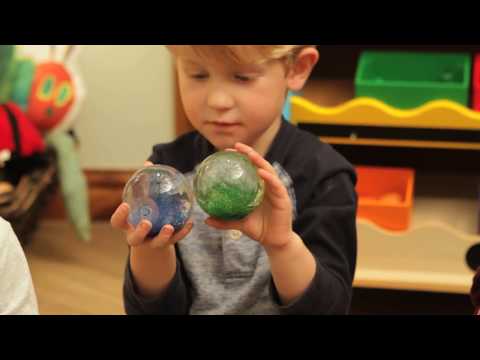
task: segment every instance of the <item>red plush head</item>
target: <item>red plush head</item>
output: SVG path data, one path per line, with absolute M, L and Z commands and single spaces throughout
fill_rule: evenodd
M 37 65 L 32 85 L 27 111 L 27 115 L 32 122 L 41 130 L 46 131 L 53 129 L 61 122 L 70 109 L 75 99 L 75 93 L 72 79 L 64 64 L 56 62 L 48 62 Z

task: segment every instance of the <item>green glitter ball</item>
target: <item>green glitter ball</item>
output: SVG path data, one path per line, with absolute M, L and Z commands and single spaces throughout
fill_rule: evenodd
M 251 162 L 248 157 L 240 153 L 231 151 L 220 151 L 208 157 L 199 165 L 194 181 L 194 190 L 197 201 L 200 207 L 210 216 L 224 220 L 238 220 L 245 217 L 261 204 L 264 194 L 264 181 L 257 175 L 257 169 Z

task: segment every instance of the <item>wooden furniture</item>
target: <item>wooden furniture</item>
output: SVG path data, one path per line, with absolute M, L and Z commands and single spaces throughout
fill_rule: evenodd
M 414 109 L 397 109 L 371 98 L 354 98 L 354 79 L 356 63 L 362 50 L 401 50 L 447 52 L 467 52 L 473 55 L 479 51 L 479 46 L 434 46 L 430 47 L 408 46 L 319 46 L 321 60 L 301 96 L 292 98 L 291 107 L 292 122 L 303 128 L 316 134 L 321 139 L 334 147 L 355 165 L 360 165 L 413 168 L 415 172 L 414 194 L 412 220 L 409 229 L 402 231 L 392 231 L 381 227 L 367 219 L 357 219 L 358 257 L 357 270 L 354 283 L 355 287 L 468 294 L 471 286 L 475 268 L 480 265 L 479 205 L 480 145 L 480 114 L 467 107 L 445 100 L 438 100 Z

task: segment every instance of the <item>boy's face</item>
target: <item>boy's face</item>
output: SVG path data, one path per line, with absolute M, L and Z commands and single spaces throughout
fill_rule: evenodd
M 280 124 L 281 115 L 287 90 L 286 70 L 284 64 L 279 61 L 272 61 L 264 64 L 238 65 L 216 59 L 205 59 L 198 56 L 192 51 L 185 50 L 180 53 L 176 53 L 177 67 L 180 93 L 186 114 L 193 126 L 219 150 L 231 147 L 237 142 L 241 142 L 265 152 L 273 139 Z

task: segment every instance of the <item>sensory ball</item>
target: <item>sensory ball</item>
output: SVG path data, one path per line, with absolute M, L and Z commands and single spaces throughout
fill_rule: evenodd
M 261 204 L 264 194 L 264 181 L 257 175 L 257 169 L 251 162 L 248 157 L 240 153 L 233 151 L 220 151 L 206 158 L 198 167 L 194 180 L 194 193 L 198 204 L 210 216 L 224 220 L 238 220 L 245 217 Z
M 180 230 L 186 223 L 190 217 L 193 207 L 194 195 L 189 183 L 185 176 L 175 169 L 169 166 L 163 165 L 156 165 L 144 168 L 136 172 L 129 180 L 124 188 L 123 197 L 123 201 L 129 204 L 130 210 L 128 221 L 131 225 L 136 226 L 144 219 L 149 221 L 153 225 L 147 237 L 154 237 L 160 232 L 163 226 L 169 224 L 173 226 L 176 232 Z

